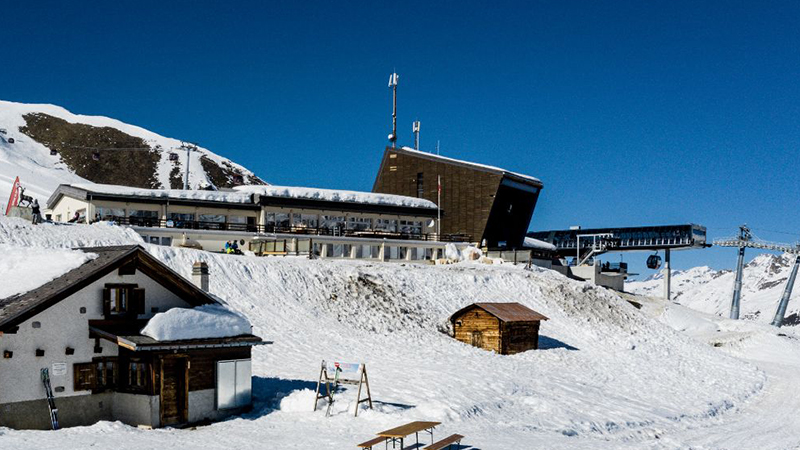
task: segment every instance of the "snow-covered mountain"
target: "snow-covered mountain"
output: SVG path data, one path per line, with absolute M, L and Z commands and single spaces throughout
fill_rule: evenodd
M 777 255 L 764 253 L 758 256 L 746 264 L 744 271 L 741 302 L 741 318 L 769 323 L 773 319 L 775 311 L 786 284 L 795 257 L 789 254 Z M 714 270 L 705 266 L 682 271 L 673 271 L 672 286 L 674 301 L 699 311 L 725 316 L 729 314 L 735 274 L 729 270 Z M 641 281 L 630 282 L 626 284 L 626 290 L 635 294 L 651 296 L 661 296 L 663 287 L 663 274 L 659 273 Z M 800 293 L 795 286 L 786 314 L 786 325 L 800 323 Z
M 0 101 L 0 201 L 7 199 L 14 179 L 19 176 L 27 194 L 45 201 L 59 183 L 90 182 L 122 185 L 145 188 L 182 188 L 188 153 L 177 149 L 182 145 L 180 140 L 165 137 L 136 126 L 106 117 L 78 115 L 58 106 L 43 104 L 28 104 Z M 243 184 L 265 184 L 252 171 L 204 148 L 199 147 L 189 155 L 189 179 L 191 187 L 220 188 Z

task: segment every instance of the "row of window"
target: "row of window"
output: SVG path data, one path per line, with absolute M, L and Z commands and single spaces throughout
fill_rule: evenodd
M 94 391 L 115 390 L 119 389 L 134 392 L 147 392 L 150 386 L 150 364 L 137 360 L 128 361 L 121 381 L 119 375 L 119 362 L 117 357 L 108 357 L 104 358 L 95 358 L 91 363 L 80 363 L 74 364 L 74 391 L 80 391 L 89 390 Z
M 126 363 L 120 380 L 119 365 L 119 359 L 115 357 L 95 358 L 91 363 L 78 363 L 73 365 L 74 375 L 74 390 L 99 392 L 109 390 L 117 390 L 136 393 L 147 393 L 151 392 L 152 379 L 151 364 L 137 359 L 132 359 Z M 218 361 L 216 365 L 216 401 L 218 409 L 228 409 L 241 407 L 250 404 L 252 395 L 251 363 L 249 359 L 240 360 Z

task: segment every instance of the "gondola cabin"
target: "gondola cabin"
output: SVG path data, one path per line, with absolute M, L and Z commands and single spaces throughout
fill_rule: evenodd
M 473 346 L 505 355 L 510 355 L 538 348 L 538 335 L 541 321 L 549 319 L 545 316 L 519 303 L 475 303 L 463 308 L 451 316 L 450 320 L 453 326 L 455 339 Z

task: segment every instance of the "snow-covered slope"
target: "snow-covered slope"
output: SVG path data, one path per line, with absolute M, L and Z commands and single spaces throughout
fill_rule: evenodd
M 757 256 L 747 264 L 744 269 L 740 311 L 740 316 L 744 319 L 768 323 L 772 321 L 777 306 L 786 284 L 794 257 L 788 254 L 778 255 L 764 253 Z M 726 316 L 729 314 L 734 280 L 734 272 L 728 270 L 716 271 L 704 266 L 682 271 L 673 271 L 673 295 L 674 301 L 701 312 Z M 642 295 L 660 296 L 662 287 L 662 275 L 658 274 L 643 281 L 626 283 L 626 291 Z M 786 314 L 788 324 L 797 324 L 800 313 L 800 290 L 795 286 Z
M 106 182 L 110 179 L 121 180 L 120 184 L 127 184 L 137 187 L 172 187 L 183 178 L 187 156 L 186 152 L 176 150 L 181 144 L 180 140 L 164 137 L 139 127 L 106 117 L 78 115 L 58 106 L 43 104 L 28 104 L 0 101 L 0 131 L 0 159 L 0 200 L 4 202 L 8 197 L 14 177 L 19 176 L 28 193 L 42 201 L 48 197 L 59 183 Z M 234 181 L 246 184 L 264 183 L 249 170 L 200 146 L 197 152 L 190 153 L 190 186 L 216 186 L 233 183 L 232 177 L 242 177 Z M 92 159 L 92 149 L 79 149 L 75 147 L 102 147 L 127 148 L 132 145 L 152 151 L 109 150 L 100 152 L 98 162 Z M 177 155 L 177 161 L 170 160 L 170 152 Z M 59 151 L 56 155 L 51 155 L 51 149 Z
M 688 448 L 681 438 L 683 433 L 703 434 L 695 431 L 732 419 L 768 394 L 766 374 L 756 366 L 681 333 L 637 309 L 614 292 L 572 280 L 543 269 L 528 271 L 516 266 L 464 263 L 446 266 L 231 256 L 186 249 L 144 245 L 148 251 L 188 278 L 194 261 L 207 261 L 211 271 L 210 290 L 253 323 L 255 334 L 276 343 L 253 350 L 255 410 L 242 417 L 195 430 L 146 431 L 109 423 L 49 433 L 0 430 L 3 447 L 11 449 L 53 445 L 65 449 L 89 447 L 127 449 L 163 448 L 270 449 L 349 448 L 382 430 L 413 420 L 442 421 L 436 436 L 458 432 L 467 436 L 463 443 L 481 449 L 534 448 Z M 504 357 L 459 343 L 447 335 L 449 315 L 474 301 L 511 301 L 525 304 L 551 318 L 541 326 L 540 350 Z M 355 391 L 339 393 L 330 418 L 322 411 L 312 412 L 313 390 L 321 359 L 367 363 L 375 408 L 353 417 Z M 76 240 L 88 236 L 111 243 L 136 240 L 124 229 L 105 225 L 31 226 L 24 222 L 0 217 L 0 244 L 65 247 L 59 240 Z

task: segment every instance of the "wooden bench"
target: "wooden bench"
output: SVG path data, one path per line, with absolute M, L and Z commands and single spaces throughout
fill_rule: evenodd
M 446 446 L 448 449 L 451 445 L 456 444 L 460 445 L 460 441 L 465 437 L 458 434 L 454 434 L 447 437 L 424 448 L 423 450 L 440 450 L 445 448 Z
M 357 447 L 362 448 L 366 448 L 371 450 L 373 446 L 386 441 L 386 438 L 382 437 L 377 437 L 370 440 L 357 445 Z

